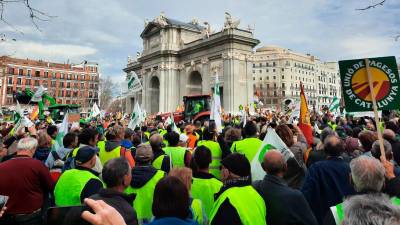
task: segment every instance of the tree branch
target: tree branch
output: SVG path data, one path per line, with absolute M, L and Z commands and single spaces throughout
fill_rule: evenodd
M 375 4 L 371 5 L 370 5 L 364 8 L 359 8 L 355 10 L 357 10 L 362 11 L 377 7 L 378 6 L 383 6 L 383 4 L 384 4 L 386 0 L 383 0 Z

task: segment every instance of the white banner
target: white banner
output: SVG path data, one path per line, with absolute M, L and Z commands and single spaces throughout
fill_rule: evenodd
M 130 80 L 128 82 L 128 90 L 132 92 L 136 92 L 142 90 L 142 86 L 138 77 L 136 73 L 135 72 L 131 72 L 130 75 Z

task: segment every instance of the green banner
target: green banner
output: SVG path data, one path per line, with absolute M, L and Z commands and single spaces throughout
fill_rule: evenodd
M 373 110 L 372 101 L 365 62 L 365 59 L 357 59 L 355 60 L 349 60 L 339 61 L 339 65 L 342 87 L 342 91 L 345 102 L 345 108 L 347 112 L 354 112 L 371 111 Z M 369 58 L 369 64 L 373 86 L 373 89 L 376 99 L 378 110 L 383 110 L 400 109 L 400 97 L 399 93 L 400 85 L 400 81 L 395 56 L 387 57 Z

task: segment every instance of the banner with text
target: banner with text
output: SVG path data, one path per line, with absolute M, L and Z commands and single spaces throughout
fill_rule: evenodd
M 372 101 L 366 67 L 365 63 L 365 59 L 358 59 L 354 60 L 349 60 L 339 61 L 339 66 L 344 99 L 345 101 L 345 108 L 347 112 L 353 112 L 372 111 Z M 383 110 L 400 109 L 400 97 L 399 93 L 400 85 L 400 80 L 395 57 L 389 57 L 369 58 L 369 64 L 371 75 L 373 89 L 376 99 L 378 110 Z

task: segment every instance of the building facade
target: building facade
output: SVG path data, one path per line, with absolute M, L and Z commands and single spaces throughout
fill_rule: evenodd
M 219 79 L 222 106 L 226 112 L 239 112 L 239 106 L 249 104 L 253 99 L 252 61 L 253 49 L 259 42 L 253 35 L 250 29 L 246 30 L 238 29 L 239 21 L 233 20 L 229 13 L 225 15 L 224 27 L 217 32 L 213 32 L 208 23 L 204 22 L 202 27 L 196 19 L 186 23 L 171 19 L 162 14 L 152 21 L 147 23 L 141 35 L 143 42 L 143 50 L 134 61 L 128 57 L 128 65 L 123 69 L 127 74 L 128 80 L 132 72 L 136 73 L 140 79 L 143 87 L 142 91 L 134 94 L 129 94 L 127 98 L 127 109 L 129 113 L 137 100 L 147 112 L 151 113 L 176 111 L 177 106 L 182 105 L 183 95 L 211 94 L 217 74 Z
M 288 99 L 295 101 L 299 101 L 300 97 L 300 82 L 302 82 L 304 87 L 304 91 L 308 101 L 308 106 L 317 109 L 330 104 L 334 96 L 341 97 L 340 79 L 338 65 L 336 62 L 322 62 L 314 56 L 307 54 L 303 54 L 294 52 L 289 49 L 273 46 L 265 46 L 257 49 L 254 54 L 252 68 L 254 90 L 259 99 L 264 105 L 264 107 L 280 107 L 284 106 L 284 102 Z
M 85 61 L 80 64 L 65 64 L 50 62 L 39 60 L 24 59 L 12 58 L 5 55 L 0 58 L 0 102 L 1 106 L 10 106 L 16 104 L 12 94 L 17 91 L 21 91 L 29 88 L 34 91 L 41 85 L 48 89 L 48 94 L 56 99 L 56 102 L 60 104 L 78 104 L 85 108 L 89 108 L 93 103 L 98 103 L 99 75 L 97 63 L 89 62 Z

